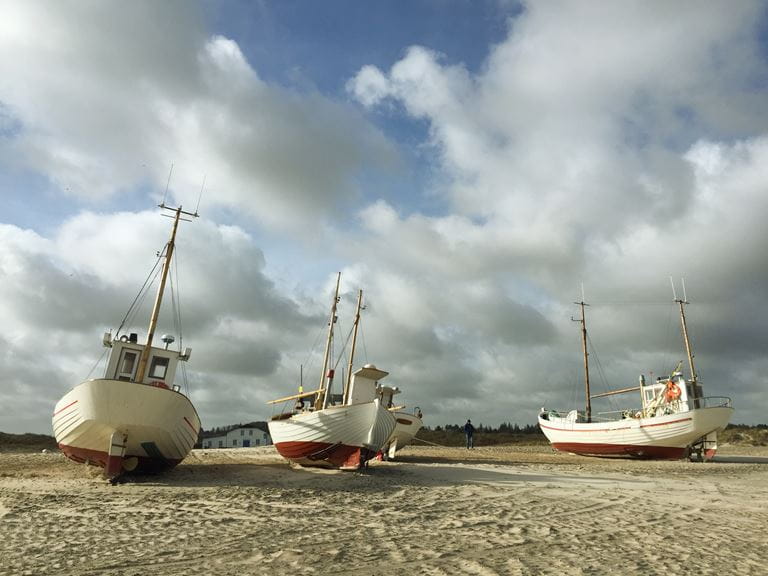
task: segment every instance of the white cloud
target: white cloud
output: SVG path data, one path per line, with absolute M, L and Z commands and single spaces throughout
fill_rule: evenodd
M 209 207 L 220 206 L 243 214 L 264 225 L 301 234 L 310 222 L 325 222 L 343 202 L 352 202 L 360 195 L 357 180 L 364 171 L 385 169 L 396 160 L 392 147 L 351 108 L 317 94 L 303 94 L 262 82 L 234 40 L 219 35 L 207 36 L 197 7 L 179 2 L 88 5 L 47 2 L 7 4 L 3 19 L 14 33 L 0 36 L 0 63 L 6 80 L 0 84 L 0 100 L 19 129 L 13 136 L 0 142 L 0 153 L 18 166 L 43 173 L 64 192 L 87 202 L 108 200 L 143 185 L 163 191 L 171 164 L 175 166 L 171 187 L 177 201 L 193 205 L 205 175 L 212 185 L 204 199 Z
M 737 304 L 725 304 L 721 290 L 753 294 L 768 284 L 758 246 L 766 243 L 758 220 L 765 214 L 766 173 L 761 168 L 766 105 L 758 103 L 754 79 L 765 78 L 766 68 L 759 58 L 754 30 L 757 5 L 745 3 L 732 11 L 730 7 L 631 3 L 613 6 L 552 5 L 532 4 L 511 25 L 508 39 L 494 48 L 481 74 L 471 78 L 461 65 L 449 64 L 429 49 L 413 48 L 387 72 L 365 68 L 349 85 L 366 107 L 396 102 L 412 117 L 429 121 L 431 142 L 451 185 L 444 191 L 452 212 L 443 216 L 410 215 L 391 220 L 400 210 L 377 204 L 362 212 L 362 223 L 375 234 L 354 249 L 356 259 L 367 253 L 388 254 L 371 273 L 387 279 L 388 288 L 407 276 L 424 291 L 412 299 L 432 312 L 423 319 L 407 305 L 389 303 L 417 326 L 440 325 L 437 317 L 451 320 L 438 331 L 441 338 L 468 348 L 467 357 L 482 358 L 494 337 L 504 343 L 496 358 L 509 374 L 535 374 L 532 350 L 558 348 L 569 329 L 568 309 L 556 304 L 577 299 L 581 281 L 598 305 L 594 311 L 611 359 L 611 371 L 632 367 L 638 347 L 660 358 L 663 347 L 679 348 L 679 336 L 660 337 L 658 309 L 623 311 L 612 304 L 610 314 L 624 323 L 600 321 L 600 301 L 669 300 L 668 276 L 685 276 L 699 306 L 691 314 L 698 331 L 702 370 L 711 374 L 709 393 L 729 393 L 735 389 L 717 378 L 737 346 L 717 342 L 717 320 L 740 325 L 757 340 L 765 328 L 758 317 L 742 317 Z M 473 385 L 498 390 L 481 369 Z M 534 390 L 518 377 L 510 390 Z M 478 335 L 478 349 L 466 342 Z
M 760 87 L 766 76 L 755 29 L 760 3 L 705 6 L 698 3 L 530 4 L 509 23 L 508 37 L 492 47 L 478 73 L 429 47 L 410 47 L 387 70 L 366 63 L 346 87 L 361 109 L 312 92 L 300 93 L 263 80 L 236 39 L 208 33 L 194 9 L 170 3 L 103 6 L 13 3 L 0 24 L 0 62 L 10 81 L 0 81 L 4 133 L 0 145 L 3 163 L 32 166 L 87 206 L 46 234 L 0 225 L 0 317 L 5 327 L 1 366 L 15 393 L 28 399 L 30 388 L 42 391 L 51 404 L 97 360 L 101 331 L 119 320 L 166 236 L 166 221 L 153 213 L 105 213 L 93 199 L 138 194 L 141 187 L 162 190 L 173 161 L 172 200 L 192 208 L 205 173 L 204 213 L 239 224 L 183 223 L 178 236 L 185 338 L 195 351 L 189 366 L 192 392 L 206 426 L 266 416 L 265 400 L 291 392 L 303 364 L 307 381 L 316 380 L 319 360 L 310 343 L 323 332 L 336 269 L 343 270 L 339 335 L 349 330 L 358 287 L 366 300 L 360 358 L 389 371 L 406 404 L 422 406 L 430 425 L 464 421 L 531 423 L 542 403 L 561 409 L 581 396 L 579 327 L 570 320 L 583 282 L 589 303 L 589 326 L 606 387 L 629 387 L 640 372 L 664 373 L 680 359 L 682 347 L 668 276 L 685 277 L 690 300 L 689 319 L 697 361 L 708 393 L 734 395 L 738 421 L 761 422 L 760 391 L 766 386 L 763 356 L 768 278 L 764 258 L 768 143 L 765 99 Z M 368 170 L 389 170 L 397 148 L 365 119 L 381 106 L 398 122 L 426 123 L 429 136 L 418 152 L 429 159 L 437 210 L 422 214 L 403 190 L 362 190 Z M 47 354 L 36 371 L 30 353 L 43 340 Z M 33 413 L 46 412 L 45 402 L 27 401 Z

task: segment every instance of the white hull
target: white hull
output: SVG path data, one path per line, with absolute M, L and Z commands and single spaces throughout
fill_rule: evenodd
M 123 471 L 156 472 L 175 466 L 187 455 L 197 441 L 200 428 L 200 420 L 190 400 L 179 392 L 167 388 L 108 379 L 86 380 L 66 394 L 54 408 L 53 427 L 55 438 L 61 449 L 68 457 L 81 462 L 85 461 L 106 467 L 110 456 L 110 448 L 116 433 L 125 436 L 117 464 Z
M 395 417 L 376 400 L 368 403 L 339 406 L 332 406 L 321 410 L 300 412 L 284 419 L 273 420 L 268 423 L 270 434 L 277 450 L 285 458 L 300 465 L 327 466 L 341 468 L 358 468 L 379 452 L 392 433 L 395 427 Z
M 692 447 L 701 441 L 706 440 L 707 457 L 713 457 L 716 449 L 716 432 L 725 429 L 733 412 L 733 408 L 729 406 L 715 406 L 644 418 L 627 418 L 609 421 L 578 422 L 573 418 L 554 416 L 552 412 L 544 412 L 539 415 L 539 426 L 554 448 L 561 451 L 587 455 L 612 456 L 624 456 L 677 459 L 688 456 Z
M 396 425 L 384 448 L 385 453 L 389 459 L 394 459 L 396 451 L 397 451 L 410 444 L 415 436 L 423 425 L 422 419 L 413 414 L 402 412 L 392 412 L 395 417 Z

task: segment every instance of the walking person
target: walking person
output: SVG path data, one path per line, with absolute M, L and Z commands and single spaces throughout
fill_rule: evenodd
M 473 449 L 473 434 L 475 429 L 469 418 L 464 426 L 464 430 L 466 438 L 466 445 L 467 449 Z

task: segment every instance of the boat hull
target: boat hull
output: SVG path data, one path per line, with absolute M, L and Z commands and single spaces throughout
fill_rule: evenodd
M 366 403 L 342 406 L 332 406 L 322 410 L 302 412 L 283 419 L 272 420 L 268 424 L 271 437 L 278 452 L 289 461 L 305 466 L 319 466 L 346 469 L 358 469 L 377 454 L 393 432 L 396 423 L 393 415 L 381 406 L 378 401 Z
M 584 455 L 629 457 L 659 459 L 681 459 L 689 456 L 693 446 L 704 440 L 706 445 L 704 456 L 709 459 L 714 456 L 716 449 L 716 432 L 725 429 L 733 412 L 733 408 L 725 406 L 698 409 L 648 418 L 629 418 L 605 422 L 578 422 L 564 418 L 553 417 L 545 413 L 539 415 L 539 426 L 555 450 Z
M 180 392 L 155 386 L 108 379 L 95 379 L 82 382 L 63 397 L 56 405 L 52 421 L 55 438 L 62 452 L 72 460 L 103 467 L 107 476 L 112 477 L 125 473 L 159 473 L 174 467 L 186 457 L 199 438 L 200 420 L 190 400 Z M 119 438 L 120 453 L 114 452 L 115 438 Z
M 388 459 L 394 459 L 397 451 L 410 444 L 415 436 L 421 428 L 423 424 L 422 420 L 416 415 L 404 412 L 394 412 L 396 425 L 390 437 L 383 448 L 383 452 Z

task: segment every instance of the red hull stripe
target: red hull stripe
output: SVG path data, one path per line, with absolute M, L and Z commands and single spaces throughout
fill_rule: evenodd
M 673 424 L 692 421 L 692 417 L 686 417 L 688 418 L 684 418 L 672 421 L 661 423 L 642 425 L 641 428 L 647 428 L 659 426 L 663 426 Z
M 100 451 L 59 444 L 59 448 L 67 457 L 76 462 L 81 463 L 87 462 L 100 467 L 105 468 L 107 464 L 109 455 L 106 451 Z M 133 473 L 156 473 L 168 470 L 179 464 L 181 460 L 168 459 L 126 454 L 123 460 L 135 456 L 138 460 L 138 464 L 135 470 L 131 471 Z
M 559 428 L 552 426 L 548 426 L 540 423 L 540 427 L 550 430 L 560 431 L 572 433 L 586 433 L 609 432 L 627 430 L 631 430 L 632 426 L 626 426 L 614 428 L 595 428 L 581 429 Z M 647 428 L 677 424 L 683 422 L 688 422 L 692 420 L 692 418 L 689 417 L 666 422 L 642 425 L 638 428 Z
M 605 428 L 597 429 L 597 428 L 581 430 L 577 430 L 562 428 L 558 428 L 551 426 L 547 426 L 540 423 L 540 427 L 548 429 L 557 431 L 574 432 L 588 432 L 588 433 L 613 431 L 628 430 L 632 428 L 629 426 L 618 428 Z
M 65 410 L 78 402 L 78 400 L 74 400 L 74 401 L 67 405 L 62 408 L 54 413 L 53 416 L 55 416 L 64 411 Z
M 611 456 L 628 456 L 642 458 L 671 459 L 680 459 L 686 456 L 686 448 L 657 446 L 630 445 L 612 444 L 582 443 L 564 443 L 553 443 L 552 447 L 559 451 L 584 455 Z
M 363 464 L 376 454 L 360 447 L 345 445 L 333 445 L 329 443 L 304 441 L 300 442 L 295 441 L 291 442 L 281 442 L 274 444 L 277 450 L 285 459 L 297 461 L 311 461 L 316 458 L 318 463 L 326 462 L 335 467 L 356 468 Z

